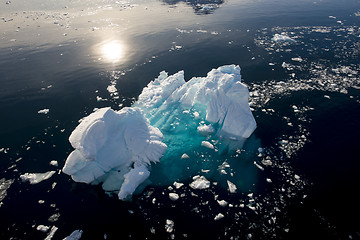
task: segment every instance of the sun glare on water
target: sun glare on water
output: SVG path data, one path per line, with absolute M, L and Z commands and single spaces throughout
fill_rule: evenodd
M 118 62 L 123 58 L 124 54 L 124 48 L 122 44 L 118 41 L 111 41 L 104 43 L 101 47 L 101 54 L 104 60 L 114 63 Z

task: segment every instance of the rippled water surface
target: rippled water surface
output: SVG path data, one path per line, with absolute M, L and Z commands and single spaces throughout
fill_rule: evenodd
M 288 1 L 190 0 L 110 1 L 26 1 L 15 0 L 0 2 L 0 239 L 63 239 L 77 229 L 83 230 L 82 239 L 351 239 L 360 239 L 360 229 L 356 218 L 360 214 L 358 188 L 359 184 L 360 84 L 360 2 L 356 0 L 342 1 Z M 67 139 L 81 119 L 98 108 L 109 106 L 117 110 L 130 105 L 136 100 L 143 88 L 163 70 L 172 74 L 184 69 L 186 81 L 195 76 L 205 76 L 211 69 L 228 64 L 240 65 L 244 84 L 248 85 L 250 93 L 249 103 L 258 126 L 241 150 L 220 154 L 206 148 L 194 148 L 187 159 L 170 161 L 172 156 L 167 155 L 163 162 L 153 165 L 149 180 L 130 201 L 121 201 L 103 191 L 101 187 L 77 183 L 61 172 L 67 156 L 73 149 Z M 21 180 L 20 176 L 26 173 L 43 173 L 55 171 L 48 179 L 36 184 Z M 210 187 L 204 190 L 194 189 L 189 185 L 197 174 L 210 180 Z M 236 193 L 229 192 L 228 180 L 237 186 Z M 276 41 L 276 36 L 288 36 L 287 41 Z M 174 193 L 180 197 L 175 201 L 170 198 Z

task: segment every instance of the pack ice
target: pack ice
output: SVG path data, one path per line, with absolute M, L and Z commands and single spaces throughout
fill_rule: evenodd
M 165 154 L 163 164 L 167 166 L 170 161 L 175 161 L 177 155 L 182 156 L 187 150 L 200 148 L 207 135 L 213 134 L 223 141 L 229 140 L 242 142 L 250 136 L 257 126 L 248 104 L 249 92 L 247 87 L 241 82 L 240 67 L 235 65 L 228 65 L 211 70 L 206 77 L 195 77 L 186 82 L 182 71 L 170 76 L 164 71 L 160 73 L 159 77 L 152 81 L 145 87 L 132 107 L 114 111 L 109 108 L 100 109 L 84 118 L 72 133 L 69 140 L 75 149 L 67 158 L 63 172 L 71 176 L 74 181 L 88 183 L 102 183 L 103 190 L 110 191 L 119 191 L 118 195 L 120 199 L 125 199 L 130 197 L 141 183 L 145 181 L 150 175 L 149 166 L 153 163 L 159 162 L 161 157 Z M 173 175 L 173 171 L 169 168 L 164 174 Z M 176 171 L 183 166 L 174 162 Z

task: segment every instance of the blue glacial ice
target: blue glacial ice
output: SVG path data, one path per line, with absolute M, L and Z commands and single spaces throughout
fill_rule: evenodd
M 69 140 L 75 149 L 68 157 L 62 172 L 72 176 L 73 181 L 96 184 L 101 183 L 104 190 L 109 191 L 117 191 L 120 199 L 128 199 L 142 183 L 148 180 L 153 163 L 160 162 L 160 168 L 153 169 L 158 176 L 150 180 L 155 181 L 160 179 L 164 180 L 164 184 L 172 184 L 174 181 L 184 179 L 183 170 L 185 162 L 192 161 L 198 150 L 204 148 L 217 154 L 240 149 L 256 128 L 256 123 L 248 104 L 249 92 L 247 86 L 241 82 L 240 66 L 228 65 L 211 70 L 206 77 L 195 77 L 186 82 L 182 71 L 170 76 L 164 71 L 160 73 L 159 77 L 152 81 L 145 87 L 132 107 L 114 111 L 109 108 L 100 109 L 84 118 L 71 135 Z

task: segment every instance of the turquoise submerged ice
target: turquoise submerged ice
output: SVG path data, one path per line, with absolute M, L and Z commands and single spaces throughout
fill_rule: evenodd
M 85 118 L 68 138 L 75 149 L 69 156 L 63 169 L 64 173 L 71 175 L 74 181 L 89 183 L 102 183 L 105 191 L 119 191 L 119 199 L 125 199 L 132 195 L 136 188 L 150 176 L 150 165 L 160 161 L 159 168 L 154 169 L 156 176 L 151 179 L 155 184 L 154 180 L 161 179 L 166 183 L 184 179 L 184 163 L 193 159 L 200 150 L 204 148 L 217 154 L 233 150 L 240 149 L 256 128 L 256 123 L 248 104 L 249 92 L 247 86 L 241 83 L 240 66 L 228 65 L 211 70 L 206 77 L 194 77 L 185 83 L 183 70 L 170 76 L 164 71 L 144 89 L 132 107 L 122 109 L 116 112 L 108 108 L 101 109 Z M 209 166 L 205 165 L 200 167 L 204 170 Z

